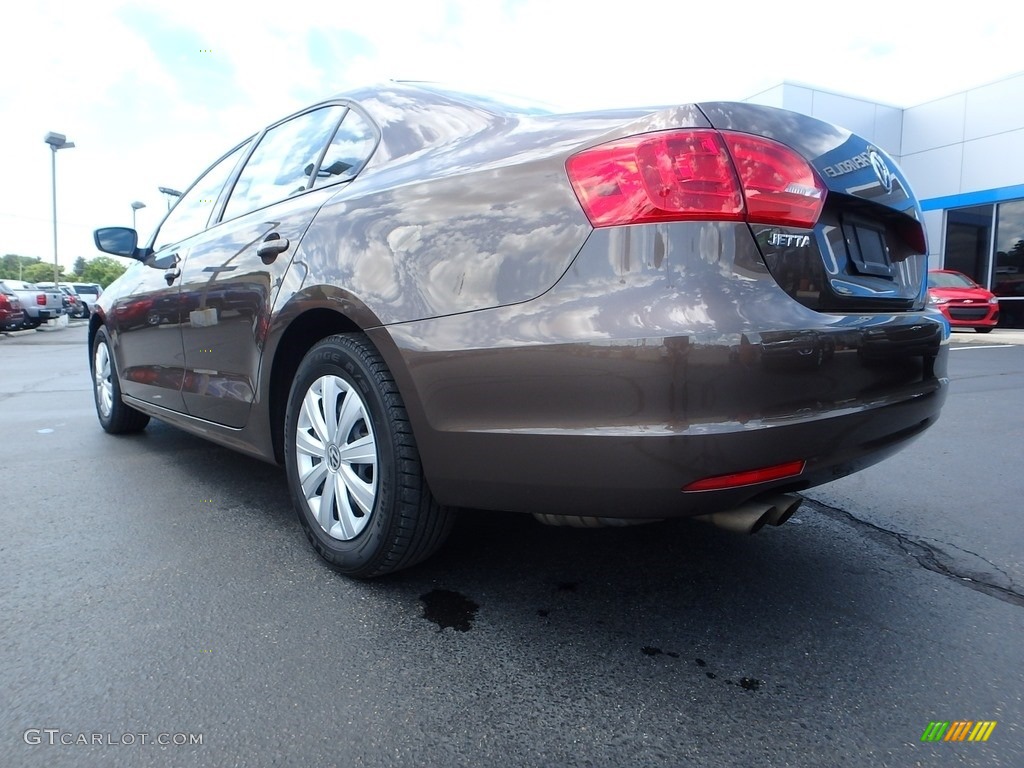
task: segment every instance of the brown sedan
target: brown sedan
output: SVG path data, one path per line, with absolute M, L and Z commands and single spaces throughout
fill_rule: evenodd
M 284 464 L 300 520 L 316 550 L 343 573 L 367 578 L 413 565 L 442 544 L 455 507 L 532 512 L 546 522 L 596 525 L 691 515 L 747 532 L 786 519 L 800 501 L 793 493 L 858 470 L 893 453 L 934 422 L 946 397 L 947 330 L 926 304 L 926 250 L 919 206 L 901 171 L 884 152 L 844 130 L 797 114 L 740 103 L 706 103 L 654 109 L 557 115 L 424 85 L 394 83 L 337 97 L 274 123 L 225 154 L 180 198 L 146 246 L 127 228 L 97 230 L 97 247 L 138 261 L 103 293 L 90 320 L 89 347 L 99 422 L 111 434 L 140 430 L 152 416 L 264 460 Z

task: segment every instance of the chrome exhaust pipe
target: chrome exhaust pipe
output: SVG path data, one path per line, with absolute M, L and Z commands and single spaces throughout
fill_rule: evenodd
M 692 519 L 711 524 L 722 529 L 741 534 L 754 534 L 766 524 L 768 512 L 774 508 L 769 505 L 759 501 L 752 501 L 733 509 L 693 517 Z
M 780 526 L 787 522 L 800 507 L 805 499 L 794 494 L 780 494 L 766 499 L 767 503 L 771 504 L 772 508 L 766 515 L 766 522 L 774 526 Z
M 776 495 L 750 501 L 734 509 L 711 513 L 693 517 L 692 519 L 711 524 L 728 531 L 743 534 L 754 534 L 767 524 L 779 526 L 787 522 L 802 504 L 804 498 L 791 494 L 776 494 Z

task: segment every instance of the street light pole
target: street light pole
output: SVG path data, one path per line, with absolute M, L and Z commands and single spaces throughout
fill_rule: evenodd
M 51 152 L 51 176 L 52 198 L 53 239 L 54 261 L 54 284 L 59 285 L 58 247 L 57 224 L 56 191 L 55 159 L 57 151 L 61 149 L 74 148 L 76 144 L 67 141 L 66 136 L 58 133 L 48 132 L 44 138 L 44 142 L 50 146 Z
M 161 186 L 158 188 L 160 192 L 166 196 L 168 212 L 170 210 L 172 199 L 176 199 L 181 197 L 183 193 L 175 189 L 167 187 Z
M 141 209 L 146 207 L 146 204 L 140 201 L 135 201 L 131 203 L 132 213 L 133 229 L 136 229 L 136 212 Z

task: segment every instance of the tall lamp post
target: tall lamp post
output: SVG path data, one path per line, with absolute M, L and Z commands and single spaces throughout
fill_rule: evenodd
M 59 284 L 58 249 L 56 195 L 55 157 L 58 150 L 62 149 L 75 148 L 75 143 L 67 141 L 66 135 L 49 131 L 44 138 L 44 142 L 50 146 L 51 152 L 51 176 L 52 198 L 53 239 L 54 261 L 54 281 L 55 285 Z
M 136 229 L 136 212 L 141 209 L 146 207 L 146 204 L 140 201 L 135 201 L 131 203 L 132 213 L 133 229 Z
M 181 197 L 183 193 L 175 189 L 167 187 L 161 186 L 157 189 L 167 197 L 167 209 L 170 210 L 173 200 Z

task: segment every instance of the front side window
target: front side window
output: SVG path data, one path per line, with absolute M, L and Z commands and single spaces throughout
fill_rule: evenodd
M 329 106 L 299 115 L 267 131 L 242 170 L 229 199 L 224 214 L 225 219 L 236 217 L 286 198 L 308 188 L 311 174 L 344 111 L 342 106 Z
M 206 172 L 179 200 L 162 224 L 154 239 L 154 251 L 179 242 L 204 230 L 219 196 L 232 171 L 249 144 L 246 142 L 225 156 Z

